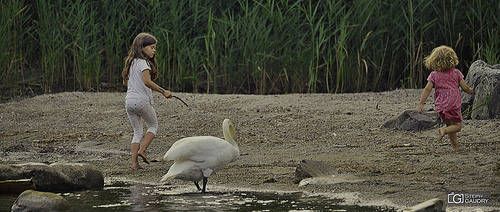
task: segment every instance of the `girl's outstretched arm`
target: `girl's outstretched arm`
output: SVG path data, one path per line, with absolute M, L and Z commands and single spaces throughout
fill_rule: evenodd
M 148 70 L 144 70 L 142 73 L 144 84 L 151 89 L 156 91 L 160 93 L 166 97 L 167 98 L 172 98 L 172 93 L 169 91 L 162 88 L 154 82 L 151 79 L 150 71 Z
M 465 81 L 464 80 L 463 78 L 460 82 L 460 84 L 459 84 L 463 91 L 468 94 L 472 94 L 473 93 L 473 89 L 469 87 Z
M 418 110 L 421 115 L 422 115 L 425 102 L 429 96 L 431 92 L 433 87 L 433 83 L 432 82 L 428 82 L 423 91 L 422 94 L 420 101 Z

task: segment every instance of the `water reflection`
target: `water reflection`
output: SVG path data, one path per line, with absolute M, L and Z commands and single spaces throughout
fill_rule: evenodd
M 300 192 L 290 193 L 265 192 L 213 190 L 204 194 L 193 191 L 192 186 L 151 185 L 138 183 L 114 182 L 105 186 L 104 190 L 98 191 L 88 191 L 60 194 L 68 200 L 71 206 L 71 211 L 396 211 L 390 208 L 370 207 L 364 207 L 353 205 L 341 205 L 342 200 L 325 198 L 320 196 L 308 195 Z
M 129 185 L 130 195 L 123 197 L 124 201 L 124 202 L 129 203 L 131 211 L 152 211 L 152 208 L 150 207 L 150 203 L 154 203 L 156 201 L 156 197 L 150 195 L 150 191 L 152 187 L 147 185 L 141 184 L 134 184 L 130 186 Z

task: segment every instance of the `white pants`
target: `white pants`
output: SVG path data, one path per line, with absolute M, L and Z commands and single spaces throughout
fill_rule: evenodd
M 141 119 L 142 118 L 145 122 L 148 128 L 147 132 L 150 132 L 156 135 L 158 127 L 157 115 L 155 111 L 150 102 L 146 100 L 136 99 L 126 99 L 125 104 L 127 113 L 134 132 L 132 143 L 138 143 L 142 140 L 143 134 L 143 125 Z

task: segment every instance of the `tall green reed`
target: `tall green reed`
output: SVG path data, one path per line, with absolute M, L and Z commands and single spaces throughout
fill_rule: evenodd
M 249 86 L 255 87 L 255 92 L 261 94 L 265 93 L 266 83 L 268 79 L 268 67 L 266 65 L 267 56 L 271 55 L 268 50 L 269 38 L 272 28 L 266 24 L 267 17 L 263 12 L 263 7 L 260 5 L 253 6 L 247 1 L 239 1 L 242 10 L 242 14 L 240 20 L 239 32 L 243 39 L 238 41 L 242 46 L 242 68 L 247 79 L 245 79 L 247 86 L 246 90 L 252 90 Z
M 66 87 L 68 78 L 67 79 L 68 70 L 65 52 L 67 50 L 66 37 L 67 33 L 63 27 L 66 23 L 62 21 L 67 21 L 65 14 L 62 13 L 64 2 L 66 2 L 61 0 L 55 1 L 45 0 L 36 1 L 36 7 L 38 15 L 37 19 L 34 21 L 36 25 L 36 30 L 35 35 L 40 47 L 41 58 L 40 59 L 40 68 L 42 72 L 42 79 L 41 86 L 45 93 L 51 92 L 52 87 L 62 83 Z M 32 59 L 35 59 L 33 54 Z
M 409 72 L 406 76 L 406 80 L 408 83 L 407 87 L 414 88 L 423 87 L 423 69 L 422 65 L 423 61 L 423 44 L 426 31 L 434 24 L 435 19 L 431 17 L 422 14 L 431 9 L 433 2 L 429 1 L 416 1 L 408 0 L 407 9 L 408 13 L 403 13 L 406 23 L 407 29 L 405 32 L 406 35 L 404 48 L 408 63 L 406 68 Z
M 478 58 L 486 61 L 492 64 L 496 64 L 500 63 L 500 37 L 499 39 L 500 31 L 499 29 L 500 25 L 500 20 L 496 18 L 486 21 L 487 19 L 497 15 L 500 10 L 500 3 L 497 5 L 489 5 L 484 2 L 480 0 L 468 1 L 467 6 L 475 8 L 482 8 L 482 10 L 471 10 L 466 13 L 469 24 L 468 24 L 473 32 L 472 37 L 470 44 L 474 50 L 473 51 L 477 54 L 473 55 Z M 485 22 L 490 23 L 486 26 Z
M 79 90 L 93 90 L 98 89 L 100 80 L 104 73 L 101 68 L 103 43 L 99 26 L 97 8 L 100 4 L 82 0 L 71 7 L 67 11 L 71 21 L 68 25 L 71 40 L 70 51 L 72 52 L 73 66 L 73 74 L 75 78 L 75 84 Z
M 6 1 L 0 9 L 0 19 L 2 23 L 0 26 L 0 35 L 3 39 L 0 39 L 0 50 L 1 54 L 0 59 L 0 65 L 4 71 L 0 72 L 0 81 L 2 82 L 2 86 L 9 87 L 13 86 L 17 82 L 25 82 L 27 76 L 25 74 L 24 66 L 26 62 L 25 54 L 31 53 L 29 45 L 30 41 L 30 37 L 29 34 L 32 33 L 33 28 L 27 23 L 31 20 L 30 5 L 27 5 L 25 1 Z
M 40 83 L 46 93 L 58 87 L 62 90 L 100 90 L 103 83 L 121 85 L 120 74 L 127 51 L 136 34 L 143 31 L 153 33 L 158 39 L 157 57 L 160 73 L 159 84 L 175 91 L 219 93 L 256 93 L 260 94 L 310 92 L 324 92 L 335 93 L 389 90 L 400 87 L 413 88 L 422 87 L 430 70 L 423 69 L 422 60 L 437 45 L 449 45 L 455 49 L 460 58 L 459 68 L 464 72 L 474 60 L 482 59 L 494 64 L 498 59 L 498 3 L 484 0 L 423 1 L 401 0 L 394 1 L 366 0 L 353 1 L 281 0 L 196 1 L 120 0 L 111 2 L 44 0 L 32 2 L 19 0 L 15 1 L 2 1 L 2 19 L 7 24 L 1 25 L 3 57 L 0 62 L 6 69 L 0 72 L 2 83 L 9 81 L 21 81 L 27 77 Z
M 104 81 L 108 83 L 119 83 L 121 79 L 121 75 L 120 72 L 123 65 L 122 60 L 127 54 L 130 43 L 131 33 L 135 27 L 134 22 L 134 16 L 130 15 L 134 9 L 128 6 L 128 0 L 116 0 L 114 1 L 102 1 L 101 4 L 102 10 L 98 10 L 98 17 L 100 17 L 95 24 L 97 24 L 104 27 L 100 29 L 103 36 L 97 41 L 103 48 L 101 54 L 103 57 L 103 71 L 105 75 Z
M 322 53 L 321 51 L 324 44 L 326 43 L 327 39 L 325 31 L 325 26 L 324 19 L 327 13 L 320 13 L 318 10 L 320 6 L 321 1 L 315 2 L 309 0 L 306 4 L 300 7 L 301 10 L 305 15 L 309 28 L 310 41 L 312 52 L 308 67 L 308 76 L 309 74 L 308 83 L 308 92 L 316 92 L 319 71 L 320 61 Z
M 207 93 L 210 93 L 212 86 L 212 91 L 215 92 L 217 91 L 217 63 L 217 50 L 215 46 L 216 44 L 215 40 L 217 36 L 213 26 L 214 16 L 212 10 L 209 10 L 208 15 L 206 36 L 204 37 L 205 45 L 205 54 L 206 56 L 204 60 L 203 68 L 206 73 L 206 79 L 207 83 L 206 85 L 207 89 Z
M 205 29 L 206 12 L 205 8 L 199 5 L 203 2 L 190 0 L 191 1 L 174 1 L 162 2 L 154 11 L 154 22 L 148 24 L 151 26 L 153 34 L 158 31 L 160 36 L 160 42 L 167 42 L 164 44 L 160 43 L 157 51 L 161 70 L 161 73 L 165 73 L 164 78 L 167 82 L 167 87 L 185 90 L 199 90 L 204 79 L 202 65 L 204 60 L 203 53 Z M 161 15 L 166 13 L 169 18 L 166 19 Z
M 500 52 L 498 51 L 500 48 L 500 33 L 498 29 L 499 28 L 495 29 L 487 29 L 487 34 L 489 42 L 485 44 L 484 43 L 484 48 L 482 52 L 482 57 L 487 63 L 494 64 L 500 64 Z

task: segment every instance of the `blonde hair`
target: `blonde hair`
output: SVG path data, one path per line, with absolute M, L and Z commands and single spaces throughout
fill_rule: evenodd
M 157 43 L 157 39 L 152 35 L 148 33 L 142 33 L 138 34 L 135 38 L 129 50 L 128 55 L 125 59 L 125 64 L 122 72 L 122 76 L 124 80 L 129 80 L 129 70 L 133 59 L 138 58 L 146 60 L 150 66 L 152 70 L 150 70 L 151 79 L 157 79 L 158 75 L 158 69 L 156 60 L 156 56 L 149 58 L 143 53 L 142 48 Z
M 424 59 L 425 66 L 429 69 L 434 70 L 445 70 L 450 69 L 456 67 L 459 63 L 458 58 L 454 50 L 450 47 L 442 45 L 433 49 L 431 54 Z

